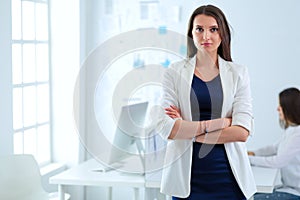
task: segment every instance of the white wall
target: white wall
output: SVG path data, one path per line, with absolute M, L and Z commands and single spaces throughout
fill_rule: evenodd
M 74 120 L 73 109 L 73 96 L 75 83 L 80 67 L 80 39 L 79 26 L 80 22 L 79 15 L 79 1 L 67 0 L 62 1 L 56 0 L 52 0 L 50 5 L 51 15 L 51 42 L 52 46 L 51 53 L 51 61 L 52 69 L 51 73 L 52 89 L 52 107 L 53 109 L 51 118 L 53 125 L 52 145 L 53 161 L 56 162 L 65 163 L 68 167 L 72 167 L 80 162 L 82 153 L 84 150 L 81 145 Z M 83 199 L 83 192 L 82 187 L 68 187 L 67 192 L 71 194 L 72 200 L 79 200 Z
M 52 151 L 54 161 L 64 162 L 71 166 L 77 163 L 79 150 L 78 151 L 79 141 L 76 128 L 75 128 L 73 112 L 73 96 L 75 81 L 80 67 L 79 46 L 79 1 L 75 2 L 70 0 L 71 1 L 51 1 L 51 27 L 51 61 L 52 69 L 51 73 L 52 89 L 52 106 L 53 110 L 52 114 L 53 130 L 53 143 L 54 145 Z
M 11 56 L 11 1 L 7 0 L 2 0 L 0 8 L 0 22 L 1 26 L 0 37 L 0 88 L 1 93 L 0 102 L 0 155 L 5 155 L 13 153 L 13 140 L 12 109 L 12 85 Z

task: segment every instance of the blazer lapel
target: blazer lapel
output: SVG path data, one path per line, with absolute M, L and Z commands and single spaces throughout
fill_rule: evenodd
M 220 75 L 223 93 L 223 100 L 222 111 L 221 116 L 224 117 L 229 116 L 227 115 L 231 113 L 227 113 L 232 111 L 231 110 L 231 109 L 234 97 L 233 96 L 233 87 L 234 85 L 233 80 L 234 82 L 233 77 L 231 69 L 231 66 L 223 59 L 219 56 L 218 58 Z
M 191 109 L 190 98 L 191 86 L 194 73 L 195 66 L 196 60 L 196 56 L 193 57 L 187 60 L 184 66 L 181 70 L 180 75 L 180 82 L 178 83 L 180 86 L 180 88 L 179 93 L 180 91 L 179 99 L 181 106 L 180 104 L 182 114 L 184 119 L 189 120 L 187 121 L 192 121 Z

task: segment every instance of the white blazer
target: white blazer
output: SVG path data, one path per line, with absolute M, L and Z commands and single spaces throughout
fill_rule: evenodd
M 192 58 L 174 63 L 165 71 L 163 83 L 164 90 L 162 106 L 155 111 L 155 118 L 156 130 L 162 137 L 168 141 L 164 162 L 162 179 L 161 184 L 161 192 L 169 195 L 183 198 L 189 196 L 190 192 L 191 166 L 192 158 L 192 140 L 167 140 L 176 120 L 166 115 L 163 109 L 171 105 L 175 105 L 181 109 L 181 113 L 183 120 L 192 121 L 190 98 L 191 85 L 195 68 L 196 56 Z M 253 122 L 252 111 L 252 101 L 249 82 L 249 78 L 247 68 L 224 60 L 218 56 L 219 67 L 223 93 L 223 103 L 221 117 L 232 117 L 232 125 L 238 125 L 244 127 L 252 133 Z M 233 142 L 225 144 L 225 149 L 235 178 L 241 190 L 246 198 L 250 198 L 256 191 L 256 187 L 254 179 L 247 154 L 246 146 L 244 142 Z

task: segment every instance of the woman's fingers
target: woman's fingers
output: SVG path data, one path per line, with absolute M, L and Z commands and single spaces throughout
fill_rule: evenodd
M 165 108 L 165 113 L 169 116 L 174 119 L 174 118 L 178 118 L 181 117 L 180 111 L 176 106 L 172 105 L 169 106 L 171 107 Z
M 177 106 L 171 105 L 170 106 L 170 107 L 178 112 L 180 112 L 179 108 L 175 107 Z
M 166 110 L 165 111 L 173 112 L 175 110 L 169 107 L 164 109 Z

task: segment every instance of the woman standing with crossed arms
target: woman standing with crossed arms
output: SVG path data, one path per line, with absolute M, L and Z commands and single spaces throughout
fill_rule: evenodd
M 247 68 L 232 62 L 230 48 L 231 39 L 229 26 L 224 14 L 219 8 L 211 5 L 198 7 L 190 17 L 188 31 L 188 55 L 186 59 L 172 64 L 165 72 L 163 84 L 164 89 L 163 100 L 163 107 L 166 111 L 153 112 L 158 115 L 154 118 L 157 132 L 168 141 L 161 183 L 161 192 L 172 196 L 174 200 L 183 199 L 200 200 L 237 200 L 248 199 L 255 193 L 256 189 L 245 146 L 245 142 L 252 130 L 252 102 Z

